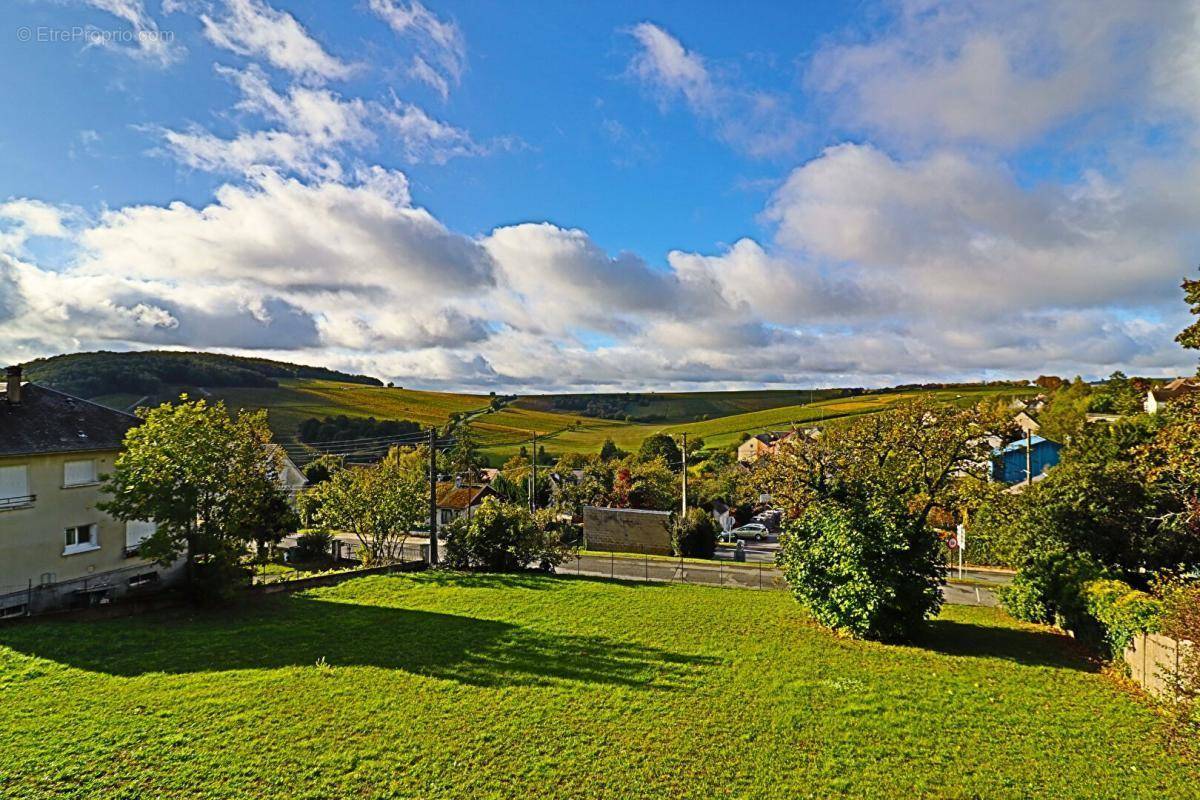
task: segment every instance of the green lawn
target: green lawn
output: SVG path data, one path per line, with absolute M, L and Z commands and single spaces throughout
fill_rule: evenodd
M 275 597 L 241 611 L 164 615 L 98 622 L 45 622 L 0 628 L 0 797 L 142 798 L 543 797 L 1029 797 L 1194 798 L 1200 790 L 1199 765 L 1166 745 L 1164 724 L 1149 707 L 1093 668 L 1064 637 L 1015 623 L 994 610 L 950 607 L 918 646 L 886 646 L 837 639 L 812 624 L 785 593 L 541 577 L 416 575 L 371 577 L 300 595 Z

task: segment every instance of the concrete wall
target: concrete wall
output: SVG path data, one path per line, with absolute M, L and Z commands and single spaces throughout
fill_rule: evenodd
M 1140 634 L 1135 636 L 1123 655 L 1125 664 L 1129 667 L 1131 678 L 1153 695 L 1160 697 L 1173 697 L 1175 682 L 1188 649 L 1197 646 L 1191 642 L 1178 640 L 1157 634 Z
M 663 555 L 671 555 L 669 512 L 589 507 L 584 508 L 584 537 L 587 549 Z
M 96 476 L 112 471 L 117 451 L 1 458 L 0 466 L 26 465 L 28 472 L 28 489 L 37 498 L 29 505 L 0 510 L 0 608 L 23 604 L 32 597 L 34 606 L 31 611 L 47 610 L 59 603 L 69 604 L 82 598 L 79 590 L 107 586 L 114 597 L 130 590 L 128 578 L 153 571 L 160 574 L 159 584 L 169 583 L 178 573 L 178 566 L 165 569 L 139 558 L 125 558 L 126 524 L 98 510 L 95 504 L 102 500 L 98 483 L 69 487 L 64 486 L 64 464 L 68 461 L 96 459 Z M 65 546 L 65 532 L 68 527 L 96 524 L 98 548 L 71 553 Z M 43 588 L 31 593 L 30 586 Z

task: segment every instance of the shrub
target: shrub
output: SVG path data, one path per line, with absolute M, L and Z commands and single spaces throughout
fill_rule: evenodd
M 1075 630 L 1085 621 L 1086 605 L 1083 596 L 1083 587 L 1088 582 L 1103 577 L 1104 569 L 1090 556 L 1077 553 L 1043 553 L 1031 557 L 1018 571 L 1011 585 L 1000 590 L 1000 599 L 1006 610 L 1015 618 L 1030 622 L 1052 624 Z
M 328 531 L 320 530 L 313 530 L 299 536 L 297 541 L 296 554 L 303 561 L 317 561 L 329 559 L 331 555 L 333 536 Z
M 1194 644 L 1182 651 L 1178 676 L 1174 687 L 1181 702 L 1181 717 L 1193 727 L 1196 734 L 1200 734 L 1200 582 L 1173 582 L 1165 585 L 1162 590 L 1164 611 L 1161 621 L 1161 632 L 1180 641 L 1189 641 Z
M 719 530 L 713 516 L 700 508 L 691 507 L 685 516 L 676 518 L 672 530 L 672 548 L 677 556 L 712 559 L 715 553 Z
M 1087 582 L 1083 588 L 1083 596 L 1087 612 L 1102 626 L 1105 640 L 1114 656 L 1121 654 L 1136 634 L 1158 631 L 1164 608 L 1162 601 L 1144 592 L 1136 590 L 1120 580 L 1100 579 Z
M 806 606 L 820 623 L 858 637 L 886 640 L 908 639 L 920 629 L 925 618 L 940 609 L 944 568 L 938 555 L 938 540 L 931 530 L 907 517 L 894 498 L 880 495 L 868 500 L 849 503 L 823 499 L 811 505 L 800 518 L 786 525 L 778 560 L 797 599 Z
M 545 511 L 534 514 L 521 506 L 499 502 L 495 497 L 488 497 L 474 512 L 469 522 L 464 518 L 456 519 L 445 528 L 447 533 L 445 565 L 454 569 L 474 569 L 496 571 L 521 570 L 533 564 L 545 562 L 557 567 L 567 557 L 570 548 L 563 543 L 562 531 L 551 512 Z

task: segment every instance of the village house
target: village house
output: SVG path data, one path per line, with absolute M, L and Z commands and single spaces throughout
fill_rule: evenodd
M 1191 380 L 1184 378 L 1177 378 L 1160 387 L 1153 388 L 1148 391 L 1144 404 L 1144 410 L 1149 414 L 1157 414 L 1165 404 L 1175 399 L 1194 392 L 1200 392 L 1200 380 Z
M 103 603 L 130 592 L 146 592 L 167 583 L 179 574 L 180 565 L 163 566 L 137 557 L 138 544 L 154 530 L 151 522 L 122 522 L 97 509 L 102 475 L 111 470 L 127 432 L 139 419 L 34 383 L 23 382 L 20 367 L 10 367 L 0 401 L 0 616 L 14 616 L 68 606 L 82 606 Z
M 468 516 L 471 511 L 479 506 L 485 498 L 498 495 L 490 486 L 466 485 L 457 482 L 438 482 L 436 494 L 436 503 L 439 526 L 444 525 L 460 517 Z
M 769 431 L 752 435 L 737 448 L 737 455 L 739 462 L 750 463 L 765 455 L 769 455 L 777 451 L 780 445 L 791 439 L 796 435 L 796 431 L 778 432 Z

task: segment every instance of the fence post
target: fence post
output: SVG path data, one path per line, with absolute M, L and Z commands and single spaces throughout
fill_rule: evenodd
M 724 586 L 724 562 L 722 561 L 719 565 L 719 586 Z
M 645 549 L 645 544 L 641 545 L 643 551 L 644 565 L 644 574 L 645 582 L 649 582 L 648 563 L 648 555 Z
M 758 565 L 758 589 L 760 590 L 763 588 L 762 583 L 762 578 L 763 568 L 761 560 Z
M 610 579 L 615 578 L 615 551 L 610 550 Z

